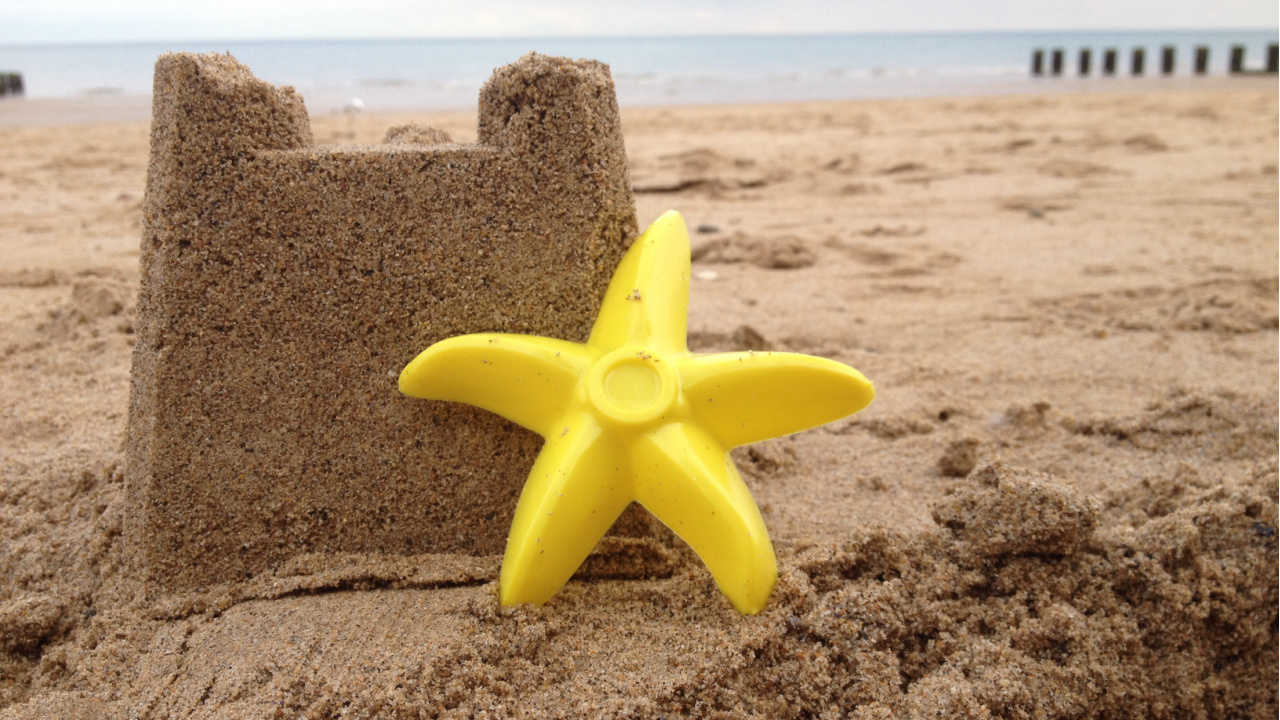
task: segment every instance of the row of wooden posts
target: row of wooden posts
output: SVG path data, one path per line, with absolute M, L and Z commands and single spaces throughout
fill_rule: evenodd
M 1276 73 L 1280 70 L 1280 46 L 1269 44 L 1266 69 L 1261 71 L 1245 71 L 1245 45 L 1232 45 L 1229 70 L 1231 74 Z M 1036 76 L 1060 76 L 1064 72 L 1065 50 L 1058 48 L 1048 52 L 1048 67 L 1046 67 L 1046 50 L 1035 49 L 1032 54 L 1031 75 Z M 1162 46 L 1160 57 L 1160 71 L 1162 75 L 1173 75 L 1176 63 L 1176 46 Z M 1103 76 L 1116 75 L 1119 52 L 1114 48 L 1108 48 L 1103 51 L 1100 71 Z M 1145 73 L 1146 52 L 1144 47 L 1134 47 L 1131 54 L 1130 73 L 1136 77 Z M 1204 75 L 1208 72 L 1209 50 L 1208 46 L 1196 46 L 1194 61 L 1194 75 Z M 1093 51 L 1088 48 L 1079 49 L 1077 69 L 1080 77 L 1088 76 L 1092 73 Z
M 15 95 L 22 95 L 24 92 L 23 78 L 21 73 L 13 72 L 0 72 L 0 96 Z

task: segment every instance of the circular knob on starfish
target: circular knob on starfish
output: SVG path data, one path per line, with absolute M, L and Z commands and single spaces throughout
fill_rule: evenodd
M 640 425 L 662 419 L 671 413 L 679 393 L 679 382 L 671 363 L 643 348 L 632 346 L 620 348 L 604 356 L 593 365 L 587 377 L 587 391 L 591 402 L 602 420 L 625 425 Z

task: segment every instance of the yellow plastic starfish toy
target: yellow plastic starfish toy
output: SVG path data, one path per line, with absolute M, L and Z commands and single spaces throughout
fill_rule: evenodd
M 628 504 L 638 501 L 692 547 L 736 609 L 748 615 L 761 611 L 778 577 L 775 555 L 759 511 L 727 451 L 734 447 L 803 430 L 858 412 L 874 400 L 874 387 L 861 373 L 836 361 L 791 353 L 743 352 L 694 355 L 687 349 L 686 334 L 691 249 L 683 218 L 674 211 L 664 214 L 636 240 L 616 269 L 587 344 L 513 334 L 478 334 L 449 338 L 420 353 L 400 374 L 399 390 L 414 397 L 467 403 L 492 411 L 543 436 L 547 440 L 520 494 L 500 575 L 500 603 L 545 603 L 565 584 Z

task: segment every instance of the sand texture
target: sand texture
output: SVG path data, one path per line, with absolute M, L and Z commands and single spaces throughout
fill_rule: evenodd
M 502 551 L 515 500 L 540 443 L 536 436 L 471 407 L 413 400 L 395 389 L 400 369 L 425 348 L 448 337 L 475 332 L 529 333 L 585 341 L 609 277 L 636 230 L 617 106 L 607 67 L 531 55 L 498 71 L 482 92 L 478 143 L 459 145 L 441 130 L 400 125 L 382 145 L 317 148 L 300 97 L 256 79 L 230 56 L 173 54 L 158 60 L 144 220 L 126 468 L 126 542 L 135 546 L 144 575 L 165 591 L 243 580 L 304 555 L 351 552 L 496 554 Z
M 626 110 L 620 118 L 640 225 L 677 208 L 694 232 L 689 341 L 693 350 L 782 349 L 832 357 L 858 368 L 876 383 L 878 398 L 865 413 L 820 429 L 734 451 L 778 548 L 781 580 L 762 615 L 739 617 L 686 550 L 624 527 L 546 607 L 496 607 L 497 550 L 419 548 L 419 516 L 395 515 L 384 527 L 355 529 L 378 543 L 305 544 L 264 571 L 198 588 L 145 583 L 125 481 L 131 357 L 148 338 L 137 306 L 146 302 L 144 194 L 150 138 L 146 124 L 2 128 L 0 304 L 0 718 L 902 718 L 1274 718 L 1277 713 L 1277 227 L 1278 94 L 1273 80 L 1244 79 L 1196 91 Z M 419 153 L 424 142 L 472 143 L 513 137 L 468 113 L 423 117 L 313 117 L 309 132 L 321 165 L 365 178 L 355 166 L 386 138 L 380 158 Z M 479 472 L 522 477 L 536 444 L 511 453 L 503 425 L 471 417 L 466 448 Z M 350 328 L 278 309 L 253 321 L 309 328 L 308 342 L 345 348 L 376 312 L 344 308 Z M 523 289 L 483 300 L 540 333 L 557 321 Z M 409 321 L 407 346 L 453 326 L 415 314 L 429 298 L 376 317 Z M 312 431 L 340 440 L 347 408 L 342 394 L 307 402 L 327 420 Z M 468 259 L 466 274 L 442 274 L 454 301 L 500 258 Z M 186 470 L 206 478 L 245 458 L 193 457 Z M 338 245 L 308 257 L 320 269 L 346 267 Z M 259 377 L 271 403 L 295 379 Z M 475 536 L 502 537 L 504 523 L 476 518 Z M 309 539 L 314 518 L 296 518 L 279 529 Z M 264 446 L 276 441 L 276 426 L 265 422 L 248 436 Z M 588 307 L 586 286 L 563 289 L 576 308 Z M 473 513 L 462 495 L 434 513 Z M 282 188 L 255 186 L 262 197 L 291 198 Z M 374 188 L 352 188 L 379 209 Z M 269 158 L 283 168 L 291 149 Z

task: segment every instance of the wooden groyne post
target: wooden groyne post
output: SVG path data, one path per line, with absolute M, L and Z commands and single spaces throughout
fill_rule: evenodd
M 24 85 L 22 73 L 17 72 L 0 72 L 0 96 L 8 96 L 10 95 L 19 96 L 24 94 Z
M 1143 75 L 1145 67 L 1145 48 L 1138 47 L 1133 49 L 1132 53 L 1131 68 L 1131 73 L 1134 77 Z
M 1207 73 L 1209 53 L 1209 48 L 1206 46 L 1197 46 L 1195 52 L 1194 73 L 1197 75 L 1203 75 Z
M 1245 47 L 1242 45 L 1233 45 L 1231 51 L 1229 72 L 1232 74 L 1239 74 L 1244 72 Z

